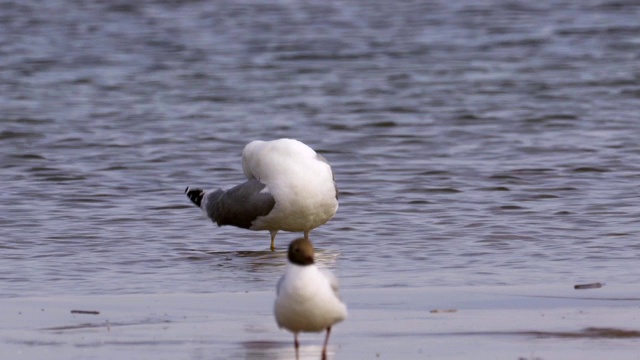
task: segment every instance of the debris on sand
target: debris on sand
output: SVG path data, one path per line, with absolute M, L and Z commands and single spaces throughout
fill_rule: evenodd
M 457 309 L 434 309 L 429 312 L 431 313 L 453 313 L 457 312 Z
M 591 289 L 600 288 L 605 285 L 603 284 L 605 283 L 595 282 L 597 283 L 582 284 L 578 284 L 574 286 L 574 289 Z
M 84 314 L 95 315 L 99 315 L 100 313 L 99 311 L 91 310 L 71 310 L 71 313 L 74 314 Z

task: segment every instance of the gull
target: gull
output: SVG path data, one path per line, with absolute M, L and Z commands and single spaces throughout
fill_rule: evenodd
M 338 191 L 331 167 L 324 157 L 302 142 L 292 139 L 279 139 L 271 141 L 255 140 L 246 145 L 242 153 L 242 165 L 247 181 L 228 190 L 220 189 L 209 191 L 187 187 L 185 193 L 194 204 L 202 209 L 207 216 L 219 226 L 229 225 L 252 230 L 269 230 L 271 237 L 271 250 L 275 252 L 275 238 L 278 231 L 304 232 L 304 237 L 308 239 L 311 230 L 325 223 L 333 217 L 338 208 Z
M 314 249 L 310 240 L 303 238 L 299 238 L 290 243 L 288 251 L 288 262 L 285 273 L 279 280 L 277 286 L 277 295 L 274 307 L 274 313 L 276 321 L 279 327 L 291 331 L 294 335 L 294 345 L 297 353 L 299 347 L 298 332 L 318 332 L 326 330 L 326 334 L 322 352 L 323 359 L 326 358 L 326 351 L 332 326 L 344 320 L 347 316 L 347 308 L 338 295 L 338 283 L 337 278 L 327 270 L 321 270 L 315 265 L 314 256 Z

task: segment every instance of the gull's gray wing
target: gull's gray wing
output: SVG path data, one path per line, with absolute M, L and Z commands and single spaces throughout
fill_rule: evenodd
M 231 225 L 247 229 L 251 227 L 252 223 L 256 218 L 267 215 L 273 208 L 275 204 L 275 200 L 264 183 L 257 180 L 253 179 L 232 188 L 226 191 L 218 190 L 207 194 L 203 200 L 203 208 L 209 217 L 220 226 L 225 225 Z
M 276 295 L 279 295 L 283 281 L 284 281 L 284 275 L 279 278 L 279 279 L 276 286 Z
M 327 278 L 332 289 L 335 294 L 338 295 L 339 287 L 339 282 L 336 276 L 330 271 L 326 269 L 321 269 L 321 273 Z
M 334 182 L 335 196 L 336 200 L 340 199 L 339 198 L 339 191 L 337 185 L 335 181 L 335 175 L 333 174 L 333 170 L 331 170 L 332 172 L 332 177 Z M 326 163 L 331 169 L 331 166 L 324 156 L 323 156 L 320 154 L 316 153 L 316 159 L 319 161 Z

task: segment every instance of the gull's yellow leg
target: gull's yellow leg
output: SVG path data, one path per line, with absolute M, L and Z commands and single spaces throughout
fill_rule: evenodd
M 270 248 L 272 252 L 275 251 L 275 238 L 278 231 L 276 230 L 270 230 L 271 238 L 271 243 Z

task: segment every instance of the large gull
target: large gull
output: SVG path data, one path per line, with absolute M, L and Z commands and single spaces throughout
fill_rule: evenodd
M 208 191 L 187 187 L 185 193 L 194 204 L 202 209 L 209 218 L 219 226 L 230 225 L 252 230 L 269 230 L 271 237 L 271 250 L 275 251 L 275 238 L 278 231 L 304 232 L 304 238 L 308 239 L 311 230 L 325 223 L 334 216 L 338 208 L 338 191 L 330 165 L 325 158 L 303 143 L 292 139 L 280 139 L 271 141 L 255 140 L 246 145 L 242 153 L 243 171 L 248 180 L 226 191 L 221 189 Z
M 332 326 L 344 320 L 347 316 L 347 307 L 340 299 L 338 295 L 338 280 L 327 270 L 321 270 L 315 265 L 313 244 L 308 239 L 300 238 L 290 242 L 288 253 L 288 263 L 284 274 L 280 279 L 277 285 L 277 295 L 274 306 L 274 313 L 278 326 L 294 333 L 294 345 L 297 353 L 299 346 L 298 336 L 299 332 L 315 332 L 326 331 L 322 354 L 322 358 L 326 359 L 326 350 Z

